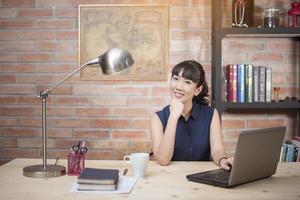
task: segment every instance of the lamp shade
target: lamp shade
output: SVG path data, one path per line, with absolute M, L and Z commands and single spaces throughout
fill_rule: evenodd
M 103 74 L 110 75 L 112 75 L 120 72 L 131 67 L 133 65 L 134 61 L 131 55 L 127 50 L 119 48 L 113 48 L 111 49 L 110 49 L 103 54 L 99 56 L 98 61 L 98 62 L 101 67 Z

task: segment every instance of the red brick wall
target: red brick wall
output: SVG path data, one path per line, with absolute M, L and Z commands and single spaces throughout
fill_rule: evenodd
M 175 64 L 186 59 L 195 59 L 203 64 L 207 72 L 208 82 L 211 86 L 211 0 L 206 0 L 0 0 L 0 141 L 0 160 L 12 159 L 18 157 L 38 157 L 42 156 L 41 147 L 41 106 L 37 95 L 41 90 L 54 84 L 78 66 L 78 4 L 168 4 L 170 9 L 169 15 L 169 69 Z M 89 149 L 87 159 L 121 159 L 125 153 L 137 151 L 149 151 L 150 147 L 149 119 L 155 111 L 167 104 L 169 99 L 168 86 L 168 81 L 127 81 L 113 82 L 80 80 L 78 74 L 58 88 L 49 96 L 47 106 L 48 154 L 50 158 L 60 157 L 65 158 L 71 146 L 79 140 L 85 140 Z M 299 84 L 299 42 L 286 39 L 251 39 L 242 40 L 228 39 L 224 40 L 224 59 L 235 62 L 237 58 L 243 62 L 266 63 L 274 69 L 274 85 L 282 87 L 282 97 L 289 95 L 299 95 L 299 89 L 295 92 L 294 83 Z M 299 125 L 295 112 L 283 112 L 275 110 L 270 112 L 265 111 L 261 112 L 250 111 L 244 112 L 225 113 L 222 117 L 223 132 L 227 150 L 233 152 L 237 136 L 240 131 L 245 129 L 278 125 L 288 125 L 288 135 L 295 134 Z M 265 1 L 260 1 L 261 5 L 267 5 L 276 1 Z M 226 15 L 229 7 L 229 3 L 223 8 Z M 236 54 L 228 54 L 228 48 Z M 247 51 L 243 53 L 245 46 Z

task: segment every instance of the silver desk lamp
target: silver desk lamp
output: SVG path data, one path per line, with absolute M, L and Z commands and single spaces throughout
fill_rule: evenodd
M 72 72 L 63 79 L 49 89 L 42 90 L 38 96 L 41 100 L 42 106 L 42 130 L 43 152 L 43 165 L 36 165 L 30 166 L 23 168 L 23 175 L 28 177 L 39 178 L 46 178 L 62 176 L 66 173 L 66 167 L 54 164 L 52 165 L 47 165 L 47 145 L 46 122 L 46 100 L 49 94 L 56 88 L 79 71 L 87 66 L 95 64 L 99 64 L 102 70 L 103 74 L 110 75 L 117 74 L 117 73 L 129 68 L 133 65 L 134 61 L 130 53 L 126 50 L 119 48 L 112 48 L 107 51 L 102 55 L 97 58 L 91 60 L 87 62 Z

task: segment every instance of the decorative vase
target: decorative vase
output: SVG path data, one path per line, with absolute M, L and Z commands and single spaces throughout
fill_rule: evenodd
M 253 26 L 254 22 L 254 0 L 233 0 L 232 3 L 232 26 L 235 27 L 249 27 Z
M 291 5 L 292 8 L 288 11 L 288 19 L 289 27 L 295 28 L 299 28 L 300 26 L 300 2 L 292 2 Z

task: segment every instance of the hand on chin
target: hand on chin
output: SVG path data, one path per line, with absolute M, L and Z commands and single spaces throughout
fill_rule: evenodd
M 184 105 L 181 100 L 180 100 L 176 98 L 172 98 L 170 104 L 170 111 L 171 115 L 172 115 L 179 118 L 182 114 L 184 107 Z

